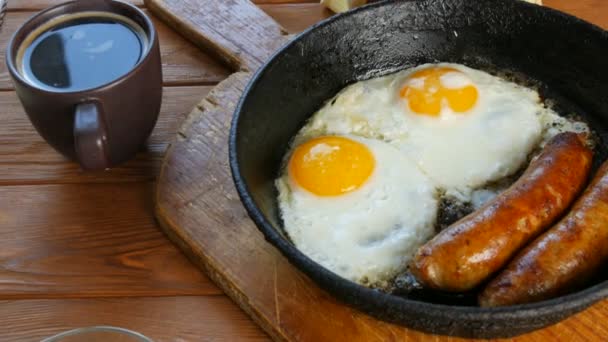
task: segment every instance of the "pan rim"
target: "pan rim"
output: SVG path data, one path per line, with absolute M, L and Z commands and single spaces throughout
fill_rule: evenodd
M 486 308 L 475 306 L 470 306 L 439 304 L 410 299 L 374 290 L 341 277 L 312 260 L 280 235 L 255 203 L 240 169 L 238 158 L 237 138 L 239 134 L 239 125 L 242 111 L 252 90 L 259 82 L 264 74 L 289 48 L 317 30 L 330 24 L 365 11 L 372 11 L 376 8 L 399 2 L 404 0 L 383 0 L 326 19 L 312 26 L 296 36 L 272 55 L 254 74 L 246 86 L 233 114 L 229 137 L 229 163 L 234 183 L 243 205 L 258 229 L 271 244 L 300 271 L 306 274 L 320 288 L 335 297 L 350 296 L 354 294 L 363 298 L 360 302 L 382 305 L 391 304 L 393 308 L 400 309 L 407 307 L 410 311 L 423 312 L 433 318 L 454 320 L 454 313 L 462 320 L 479 321 L 491 320 L 496 321 L 508 321 L 515 317 L 519 319 L 536 318 L 540 315 L 566 310 L 579 311 L 608 296 L 608 279 L 579 291 L 539 302 L 501 307 Z M 534 7 L 551 15 L 586 26 L 589 31 L 601 35 L 608 41 L 608 32 L 597 26 L 581 19 L 554 9 L 540 6 L 517 0 L 519 7 Z M 317 278 L 324 278 L 341 283 L 341 289 L 349 292 L 339 296 L 320 284 Z M 405 0 L 406 2 L 416 2 L 421 0 Z

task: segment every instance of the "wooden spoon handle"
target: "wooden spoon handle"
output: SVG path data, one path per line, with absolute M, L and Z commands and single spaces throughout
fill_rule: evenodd
M 236 70 L 255 70 L 279 47 L 287 41 L 286 31 L 269 16 L 248 0 L 145 0 L 145 4 L 151 11 L 200 48 L 217 56 L 230 67 Z

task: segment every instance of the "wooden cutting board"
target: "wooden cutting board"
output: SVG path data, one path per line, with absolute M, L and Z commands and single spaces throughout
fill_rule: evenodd
M 157 186 L 156 213 L 165 233 L 275 340 L 306 341 L 399 341 L 428 339 L 430 335 L 378 321 L 337 302 L 292 266 L 269 244 L 263 238 L 247 215 L 233 186 L 228 163 L 228 135 L 232 114 L 244 87 L 254 71 L 280 46 L 290 39 L 282 28 L 263 12 L 247 0 L 145 0 L 146 5 L 152 12 L 201 48 L 213 54 L 235 70 L 234 74 L 220 84 L 192 110 L 166 154 Z M 523 340 L 553 340 L 558 336 L 570 341 L 579 339 L 608 340 L 608 330 L 593 327 L 608 316 L 607 306 L 604 302 L 555 326 L 523 336 Z

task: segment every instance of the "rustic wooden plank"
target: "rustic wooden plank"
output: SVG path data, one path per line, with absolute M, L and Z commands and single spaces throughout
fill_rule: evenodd
M 5 123 L 0 129 L 0 137 L 4 143 L 0 148 L 0 166 L 5 171 L 0 174 L 0 184 L 19 184 L 87 182 L 116 182 L 154 179 L 158 172 L 161 157 L 167 142 L 170 140 L 180 121 L 202 95 L 206 94 L 206 89 L 199 93 L 196 88 L 188 87 L 183 90 L 166 88 L 160 119 L 145 150 L 132 161 L 109 172 L 97 173 L 82 173 L 77 165 L 66 160 L 44 143 L 31 126 L 13 93 L 0 93 L 0 103 L 3 103 L 3 111 Z M 190 74 L 189 69 L 198 69 L 194 63 L 179 63 L 172 65 L 165 63 L 165 77 L 172 69 L 176 78 L 186 75 L 193 75 L 207 82 L 217 81 L 221 76 L 213 72 L 207 73 L 205 69 Z M 165 39 L 161 40 L 166 51 L 172 55 L 187 56 L 180 53 L 184 45 L 170 43 L 181 39 L 174 32 L 167 30 Z M 9 23 L 7 31 L 14 30 L 19 21 L 17 17 Z M 269 12 L 273 15 L 283 16 L 289 20 L 288 11 Z M 14 13 L 24 21 L 26 13 Z M 282 5 L 274 5 L 278 8 L 289 8 Z M 0 60 L 0 71 L 5 67 Z M 201 75 L 210 73 L 211 77 Z M 310 8 L 310 3 L 304 5 Z M 291 23 L 301 22 L 295 20 Z M 313 4 L 315 8 L 321 8 Z M 161 27 L 167 27 L 163 23 Z
M 595 24 L 605 29 L 608 29 L 608 20 L 606 20 L 608 13 L 608 1 L 602 0 L 586 0 L 582 1 L 562 0 L 543 0 L 543 5 L 571 14 Z
M 157 342 L 208 341 L 267 341 L 268 337 L 260 330 L 234 305 L 224 296 L 209 297 L 198 297 L 135 298 L 52 300 L 0 301 L 0 317 L 2 317 L 2 326 L 0 330 L 0 340 L 6 342 L 20 342 L 37 341 L 66 330 L 95 325 L 107 325 L 118 326 L 140 332 Z
M 2 244 L 0 251 L 0 299 L 33 298 L 78 297 L 205 295 L 217 295 L 222 293 L 180 253 L 159 230 L 153 216 L 153 183 L 132 183 L 125 184 L 26 186 L 0 186 L 0 240 Z
M 286 332 L 281 329 L 282 298 L 277 297 L 283 293 L 282 286 L 310 286 L 315 296 L 320 292 L 309 281 L 284 263 L 278 252 L 265 243 L 245 212 L 232 185 L 227 158 L 227 134 L 229 130 L 231 114 L 241 93 L 252 73 L 240 72 L 234 74 L 214 88 L 207 97 L 200 102 L 180 129 L 176 140 L 167 151 L 158 181 L 156 201 L 156 214 L 167 235 L 198 265 L 268 333 L 275 339 L 284 340 L 289 338 L 290 328 Z M 292 298 L 286 303 L 301 303 L 298 298 Z M 255 285 L 247 283 L 244 279 L 255 281 Z M 221 226 L 221 234 L 214 230 Z M 295 288 L 290 293 L 297 296 Z M 296 310 L 286 311 L 296 315 Z M 292 273 L 283 273 L 284 269 Z
M 180 130 L 178 137 L 166 154 L 158 183 L 157 200 L 157 216 L 166 233 L 236 302 L 275 339 L 300 341 L 317 340 L 424 340 L 432 336 L 378 321 L 337 302 L 294 268 L 273 248 L 267 244 L 247 216 L 234 190 L 227 162 L 227 134 L 234 105 L 251 74 L 238 72 L 221 83 L 195 109 Z M 601 302 L 584 314 L 575 316 L 560 324 L 523 336 L 523 340 L 542 340 L 562 336 L 604 340 L 608 338 L 608 327 L 596 327 L 588 322 L 594 317 L 604 321 L 608 314 L 607 302 Z M 195 29 L 191 28 L 192 23 L 188 21 L 190 40 L 210 35 L 208 25 L 202 25 Z M 182 7 L 173 7 L 172 21 L 185 16 Z M 219 21 L 225 13 L 210 13 Z M 229 49 L 227 53 L 244 52 Z M 191 34 L 198 29 L 196 36 Z M 278 7 L 268 6 L 272 10 Z M 183 26 L 175 25 L 179 30 Z
M 267 332 L 276 340 L 305 341 L 367 341 L 372 340 L 421 341 L 431 339 L 454 341 L 466 341 L 458 338 L 442 338 L 378 321 L 338 302 L 319 288 L 307 277 L 294 268 L 280 253 L 266 242 L 246 214 L 233 187 L 226 156 L 227 152 L 226 137 L 235 100 L 250 74 L 238 72 L 219 85 L 202 101 L 194 120 L 186 122 L 180 130 L 179 137 L 167 154 L 159 181 L 157 195 L 157 216 L 166 233 L 200 267 Z M 521 336 L 520 341 L 541 341 L 559 338 L 591 340 L 608 340 L 608 325 L 596 324 L 608 320 L 608 300 L 596 304 L 590 309 L 553 326 Z
M 9 11 L 28 11 L 45 9 L 45 8 L 61 4 L 66 2 L 66 0 L 26 0 L 28 1 L 20 0 L 12 0 L 14 1 L 9 1 L 8 8 Z M 135 5 L 141 7 L 143 6 L 143 0 L 121 0 Z
M 149 329 L 171 329 L 162 335 L 150 336 L 159 340 L 173 341 L 180 337 L 186 340 L 218 339 L 223 340 L 242 340 L 249 335 L 239 330 L 242 325 L 237 322 L 235 327 L 225 328 L 237 330 L 233 334 L 225 336 L 220 333 L 211 333 L 211 335 L 197 335 L 191 334 L 195 328 L 202 325 L 199 331 L 215 331 L 213 327 L 209 328 L 205 325 L 206 321 L 222 317 L 222 310 L 212 306 L 206 306 L 194 301 L 191 297 L 185 299 L 187 304 L 175 303 L 172 299 L 169 303 L 164 302 L 157 305 L 147 302 L 143 304 L 107 305 L 101 305 L 109 300 L 95 300 L 94 304 L 84 305 L 78 300 L 78 307 L 82 308 L 72 312 L 64 301 L 27 301 L 27 303 L 40 302 L 45 303 L 29 306 L 25 305 L 30 309 L 19 309 L 14 306 L 4 306 L 5 303 L 18 304 L 25 301 L 5 302 L 0 303 L 0 315 L 10 328 L 20 330 L 14 334 L 12 330 L 5 335 L 1 335 L 5 328 L 0 330 L 0 340 L 22 340 L 49 335 L 59 330 L 78 326 L 103 323 L 108 324 L 124 322 L 123 326 L 134 328 L 143 332 L 143 330 L 128 325 L 135 321 Z M 544 330 L 542 335 L 534 334 L 527 336 L 530 340 L 554 340 L 558 339 L 573 340 L 591 339 L 599 336 L 608 337 L 604 327 L 596 323 L 605 321 L 607 317 L 605 302 L 595 306 L 583 314 L 583 319 L 571 319 L 555 327 L 560 327 L 565 324 L 567 329 L 553 328 Z M 344 324 L 335 324 L 344 317 L 330 317 L 332 323 L 324 328 L 335 331 L 354 329 L 354 327 Z M 282 317 L 286 324 L 296 322 L 302 317 L 292 316 L 291 312 L 281 311 Z M 43 320 L 33 320 L 29 325 L 27 321 L 41 312 L 45 312 L 47 318 Z M 24 168 L 16 164 L 15 172 L 26 173 L 30 172 L 27 164 Z M 427 335 L 422 334 L 409 336 L 414 340 L 421 340 L 431 338 Z M 101 319 L 83 320 L 92 314 L 105 314 Z M 275 275 L 281 279 L 285 274 L 281 269 L 285 265 L 278 265 L 279 270 Z M 299 279 L 295 284 L 280 284 L 280 286 L 306 286 L 306 283 L 298 283 Z M 128 319 L 114 321 L 113 317 L 122 316 L 123 311 Z M 327 307 L 320 307 L 318 312 L 310 313 L 320 315 L 327 310 Z M 250 251 L 244 255 L 250 257 L 259 257 L 260 255 Z M 168 311 L 175 313 L 173 318 L 162 315 Z M 259 238 L 258 233 L 252 228 L 254 238 Z M 233 317 L 226 317 L 226 322 L 232 323 Z M 237 217 L 244 214 L 237 211 L 233 215 Z M 147 157 L 143 157 L 142 163 L 148 163 Z M 61 316 L 62 310 L 71 314 Z M 17 320 L 25 325 L 12 324 Z M 252 275 L 259 279 L 259 275 L 252 271 Z M 45 208 L 50 206 L 46 203 L 40 205 Z M 284 12 L 291 15 L 298 16 L 293 12 Z M 280 298 L 284 301 L 291 300 L 290 298 Z M 196 321 L 187 319 L 194 316 Z M 245 320 L 242 324 L 246 325 L 250 323 Z M 150 316 L 140 316 L 149 312 Z M 182 203 L 189 206 L 188 200 Z M 193 307 L 188 306 L 188 303 L 194 303 Z M 57 329 L 47 334 L 50 329 Z M 360 334 L 365 331 L 355 330 Z M 131 202 L 123 204 L 128 207 Z M 160 317 L 159 322 L 153 319 Z M 399 334 L 393 337 L 398 340 Z M 231 251 L 237 253 L 243 253 L 240 251 Z M 293 21 L 290 25 L 297 25 Z M 4 253 L 0 249 L 0 256 Z M 265 273 L 269 270 L 260 270 Z M 545 0 L 548 4 L 551 0 Z M 348 316 L 344 322 L 348 322 Z M 266 11 L 271 13 L 272 9 Z M 599 330 L 598 334 L 593 332 Z M 1 137 L 0 141 L 5 142 Z M 0 104 L 4 103 L 0 99 Z M 226 253 L 231 253 L 229 249 Z M 226 305 L 234 310 L 230 305 Z M 5 170 L 4 166 L 0 169 Z M 9 317 L 10 321 L 5 320 Z
M 260 8 L 263 10 L 285 28 L 290 33 L 296 33 L 302 31 L 322 19 L 328 18 L 334 14 L 322 6 L 317 1 L 314 3 L 287 4 L 269 4 L 260 5 Z
M 164 24 L 153 18 L 161 38 L 161 48 L 163 55 L 164 77 L 167 84 L 175 85 L 182 84 L 212 84 L 220 81 L 228 75 L 218 64 L 179 37 Z M 318 3 L 284 3 L 288 1 L 277 1 L 278 3 L 263 2 L 262 9 L 276 20 L 290 33 L 298 32 L 319 20 L 330 16 L 331 12 L 324 9 Z M 545 0 L 546 5 L 575 15 L 608 29 L 608 24 L 602 22 L 602 18 L 608 11 L 608 1 L 598 0 L 587 0 L 583 2 L 574 2 L 567 0 Z M 33 14 L 33 12 L 26 12 L 22 13 L 9 13 L 2 33 L 0 33 L 0 49 L 4 50 L 9 37 L 26 18 Z M 5 68 L 3 53 L 0 57 L 0 89 L 11 88 Z M 22 4 L 27 5 L 31 1 L 10 1 L 9 7 L 15 4 Z M 56 0 L 38 0 L 40 4 Z
M 258 5 L 263 4 L 286 4 L 291 3 L 289 4 L 306 3 L 319 3 L 319 0 L 252 0 L 250 1 Z
M 275 50 L 286 41 L 286 31 L 265 13 L 247 0 L 216 1 L 212 0 L 144 0 L 146 7 L 196 45 L 202 49 L 216 56 L 232 69 L 254 70 L 265 61 L 271 52 Z M 230 13 L 218 17 L 217 13 Z
M 8 8 L 10 10 L 38 10 L 65 2 L 65 0 L 29 0 L 25 1 L 21 0 L 13 0 L 9 1 Z M 251 2 L 258 4 L 274 4 L 297 3 L 318 3 L 320 0 L 254 0 Z M 143 0 L 122 0 L 136 5 L 137 6 L 143 6 Z
M 26 184 L 63 183 L 83 183 L 128 182 L 155 179 L 158 173 L 161 159 L 167 144 L 172 138 L 182 121 L 200 99 L 209 91 L 210 87 L 204 86 L 194 87 L 176 87 L 164 88 L 163 100 L 160 116 L 152 135 L 140 153 L 132 160 L 123 165 L 109 171 L 101 172 L 82 172 L 77 164 L 67 160 L 50 147 L 37 133 L 28 120 L 14 91 L 8 92 L 0 92 L 0 98 L 2 121 L 0 130 L 0 185 Z
M 228 71 L 216 61 L 206 54 L 200 51 L 194 46 L 186 41 L 161 21 L 151 16 L 158 30 L 161 44 L 161 52 L 163 63 L 163 72 L 165 85 L 181 85 L 214 84 L 228 76 Z M 261 5 L 262 9 L 284 26 L 289 33 L 298 32 L 315 23 L 320 19 L 328 17 L 332 14 L 317 3 L 306 3 L 302 4 L 283 4 Z M 12 33 L 29 17 L 35 13 L 28 11 L 26 12 L 13 12 L 8 15 L 3 29 L 0 33 L 0 50 L 4 51 Z M 12 85 L 9 79 L 4 60 L 5 57 L 3 53 L 0 57 L 0 90 L 12 89 Z
M 248 217 L 234 189 L 228 166 L 226 141 L 233 107 L 251 74 L 241 72 L 233 75 L 218 85 L 199 105 L 180 130 L 177 140 L 173 143 L 164 160 L 157 191 L 156 208 L 157 217 L 168 236 L 267 332 L 276 340 L 311 341 L 366 341 L 371 339 L 384 340 L 418 340 L 430 337 L 429 335 L 379 321 L 339 303 L 318 287 L 286 261 L 279 252 L 267 243 Z
M 7 9 L 7 0 L 0 0 L 0 31 L 3 25 L 4 19 Z
M 26 0 L 28 1 L 20 0 L 9 1 L 8 8 L 9 12 L 10 11 L 38 10 L 57 5 L 61 4 L 66 2 L 66 0 Z M 143 6 L 143 0 L 121 0 L 133 4 L 137 6 Z
M 292 33 L 301 31 L 321 19 L 326 18 L 334 14 L 315 1 L 315 3 L 305 3 L 293 4 L 287 3 L 267 5 L 260 5 L 261 8 L 276 20 L 287 30 Z M 608 29 L 608 23 L 605 19 L 608 12 L 608 1 L 602 0 L 586 0 L 582 1 L 562 0 L 543 0 L 544 5 L 573 15 L 595 24 L 605 29 Z
M 156 18 L 152 17 L 154 23 L 158 31 L 160 43 L 162 63 L 163 63 L 163 76 L 165 85 L 193 85 L 214 84 L 225 78 L 228 74 L 227 70 L 214 59 L 207 55 L 185 40 L 166 25 Z M 4 52 L 11 36 L 23 22 L 33 14 L 33 12 L 14 12 L 7 15 L 4 26 L 0 34 L 0 51 Z M 9 77 L 5 62 L 5 55 L 3 52 L 0 56 L 0 90 L 12 89 L 12 84 Z

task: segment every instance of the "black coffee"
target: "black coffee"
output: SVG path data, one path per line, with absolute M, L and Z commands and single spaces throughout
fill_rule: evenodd
M 72 15 L 48 24 L 31 34 L 32 38 L 27 39 L 19 57 L 22 74 L 28 81 L 45 88 L 55 91 L 76 91 L 94 88 L 108 83 L 128 73 L 145 55 L 147 47 L 147 39 L 142 29 L 128 19 L 117 15 L 97 12 Z

